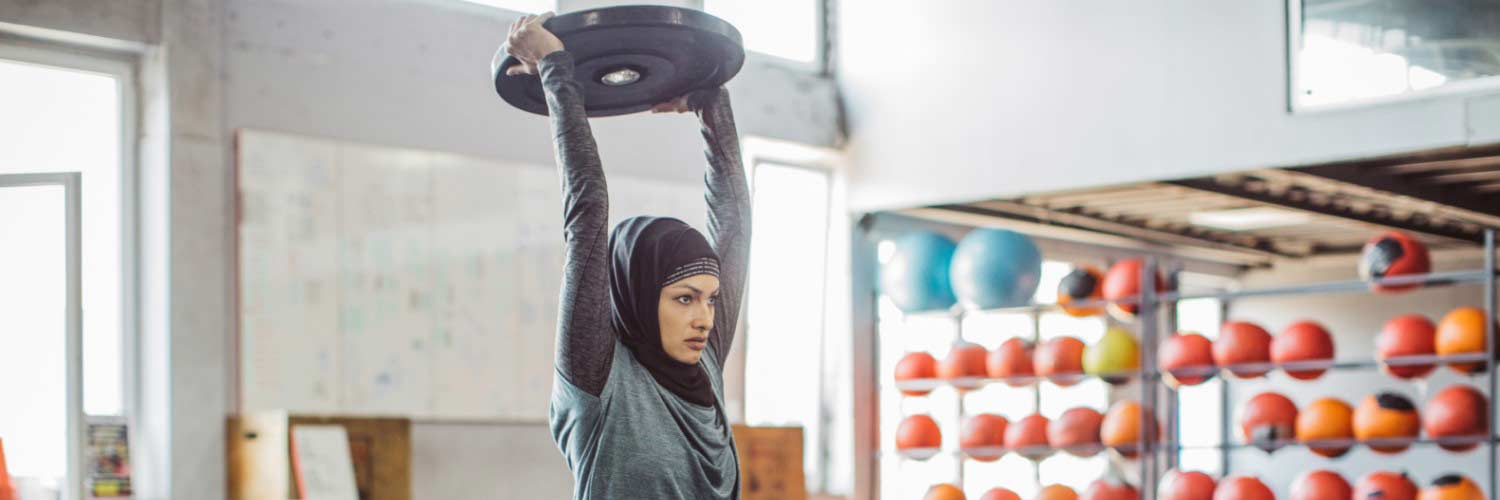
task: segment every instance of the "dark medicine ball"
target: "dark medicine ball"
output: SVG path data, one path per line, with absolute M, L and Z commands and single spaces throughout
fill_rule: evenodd
M 1102 283 L 1104 279 L 1103 274 L 1099 269 L 1091 266 L 1082 265 L 1075 268 L 1061 279 L 1058 286 L 1056 301 L 1063 309 L 1065 313 L 1075 317 L 1084 317 L 1097 315 L 1104 311 L 1102 307 L 1081 307 L 1072 305 L 1080 302 L 1091 301 L 1100 301 L 1103 297 Z
M 1366 243 L 1359 266 L 1359 274 L 1363 280 L 1371 281 L 1398 276 L 1429 273 L 1431 269 L 1430 257 L 1426 246 L 1405 233 L 1392 231 L 1381 235 Z M 1371 288 L 1378 292 L 1396 292 L 1407 291 L 1417 288 L 1419 284 L 1387 285 L 1372 283 Z

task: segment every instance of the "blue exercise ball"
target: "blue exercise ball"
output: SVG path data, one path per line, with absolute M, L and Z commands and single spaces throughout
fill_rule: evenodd
M 1041 255 L 1031 237 L 1012 231 L 997 229 L 975 229 L 961 240 L 954 254 L 950 271 L 954 292 L 964 307 L 971 309 L 987 309 L 1029 304 L 1038 286 L 1041 269 Z
M 890 259 L 882 266 L 880 276 L 881 291 L 889 297 L 899 309 L 908 313 L 949 309 L 956 301 L 950 282 L 949 268 L 956 247 L 952 240 L 933 232 L 921 231 L 906 234 L 894 240 L 895 250 Z

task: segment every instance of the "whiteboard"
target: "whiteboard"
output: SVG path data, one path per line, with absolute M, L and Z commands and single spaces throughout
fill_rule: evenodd
M 432 419 L 545 420 L 551 388 L 563 245 L 560 181 L 555 167 L 501 163 L 441 153 L 365 145 L 254 130 L 240 130 L 237 137 L 240 409 L 360 415 L 396 415 Z M 646 214 L 678 217 L 703 230 L 705 218 L 703 186 L 610 175 L 611 225 L 627 216 Z

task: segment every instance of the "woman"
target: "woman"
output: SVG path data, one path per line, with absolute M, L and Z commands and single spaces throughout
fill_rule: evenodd
M 652 111 L 696 112 L 707 143 L 708 168 L 706 173 L 709 239 L 678 219 L 636 216 L 617 225 L 606 242 L 608 199 L 605 178 L 585 113 L 581 89 L 574 79 L 574 61 L 558 39 L 541 26 L 551 15 L 521 17 L 511 26 L 506 49 L 523 63 L 508 71 L 540 74 L 548 105 L 564 192 L 565 266 L 550 417 L 551 431 L 573 473 L 577 499 L 739 499 L 738 460 L 723 403 L 722 366 L 733 340 L 745 278 L 750 232 L 750 200 L 727 93 L 721 88 L 701 91 L 658 106 Z

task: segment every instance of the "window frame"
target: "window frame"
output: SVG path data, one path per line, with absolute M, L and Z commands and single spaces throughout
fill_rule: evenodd
M 139 449 L 142 442 L 138 426 L 141 410 L 140 371 L 141 269 L 143 265 L 140 233 L 139 174 L 140 108 L 141 92 L 139 60 L 140 54 L 122 46 L 108 49 L 32 37 L 0 29 L 0 59 L 22 63 L 109 76 L 115 80 L 119 102 L 118 130 L 119 202 L 117 209 L 120 227 L 120 253 L 117 257 L 121 270 L 119 295 L 120 317 L 120 412 L 116 414 L 90 415 L 84 410 L 83 347 L 82 323 L 77 326 L 79 340 L 77 357 L 69 356 L 69 374 L 76 372 L 76 383 L 69 384 L 70 398 L 78 397 L 78 408 L 70 412 L 69 433 L 78 441 L 69 443 L 69 484 L 71 488 L 63 498 L 85 499 L 87 470 L 83 466 L 87 427 L 90 417 L 122 418 L 126 421 L 132 450 Z M 77 172 L 72 187 L 77 198 L 68 202 L 82 204 L 82 183 L 86 182 Z M 82 275 L 75 278 L 81 285 Z

